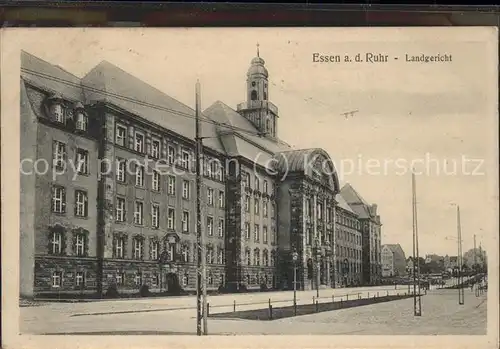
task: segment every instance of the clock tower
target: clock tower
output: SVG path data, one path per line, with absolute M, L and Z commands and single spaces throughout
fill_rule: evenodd
M 277 129 L 278 109 L 273 103 L 269 102 L 268 72 L 265 66 L 265 61 L 260 57 L 259 48 L 257 44 L 257 56 L 253 58 L 247 73 L 246 90 L 247 88 L 247 101 L 239 104 L 236 109 L 240 114 L 253 123 L 261 135 L 273 138 L 277 136 Z

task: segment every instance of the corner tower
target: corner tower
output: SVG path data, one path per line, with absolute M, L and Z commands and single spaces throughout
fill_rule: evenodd
M 273 103 L 269 102 L 269 92 L 268 79 L 269 75 L 265 65 L 265 61 L 260 57 L 259 48 L 257 44 L 257 56 L 253 58 L 247 73 L 246 89 L 247 95 L 247 101 L 239 104 L 236 111 L 253 123 L 262 135 L 270 137 L 277 137 L 277 129 L 278 109 Z

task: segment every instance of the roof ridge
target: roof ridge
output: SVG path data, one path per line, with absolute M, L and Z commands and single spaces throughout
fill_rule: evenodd
M 82 78 L 67 70 L 59 65 L 54 64 L 44 59 L 29 52 L 25 50 L 21 49 L 21 54 L 24 54 L 36 59 L 50 66 L 60 70 L 67 74 L 68 74 L 76 78 L 81 82 Z M 22 59 L 21 61 L 21 66 L 22 64 Z
M 195 109 L 188 105 L 171 96 L 165 92 L 156 87 L 140 78 L 133 74 L 125 70 L 116 64 L 104 59 L 102 60 L 89 71 L 82 79 L 83 80 L 91 73 L 99 67 L 107 65 L 112 68 L 117 70 L 121 73 L 145 85 L 159 93 L 164 97 L 168 99 L 172 100 L 193 112 L 194 114 Z M 103 72 L 104 68 L 99 71 Z

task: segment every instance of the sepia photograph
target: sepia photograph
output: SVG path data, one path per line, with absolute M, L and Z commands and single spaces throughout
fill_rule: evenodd
M 416 336 L 410 342 L 400 341 L 398 346 L 426 345 L 425 335 L 441 345 L 492 348 L 498 344 L 498 36 L 496 28 L 412 28 L 40 29 L 8 30 L 4 32 L 2 74 L 2 99 L 10 105 L 8 121 L 2 106 L 2 153 L 3 201 L 12 206 L 1 214 L 9 229 L 2 228 L 2 253 L 8 255 L 9 304 L 17 309 L 9 317 L 19 338 L 30 338 L 30 346 L 43 347 L 36 337 L 61 338 L 69 346 L 77 336 L 98 336 L 95 346 L 109 338 L 141 337 L 144 347 L 156 336 L 308 336 L 309 346 L 321 345 L 321 334 L 343 339 L 362 347 L 376 346 L 367 335 L 391 342 L 391 336 Z M 229 346 L 245 343 L 228 339 Z

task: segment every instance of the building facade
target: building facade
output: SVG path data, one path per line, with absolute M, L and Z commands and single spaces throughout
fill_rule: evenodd
M 335 244 L 336 248 L 336 273 L 335 286 L 340 287 L 353 286 L 362 284 L 362 239 L 361 224 L 356 213 L 347 203 L 340 193 L 336 198 L 338 203 L 337 207 L 336 222 L 336 230 L 335 234 L 336 240 Z
M 399 244 L 384 244 L 381 248 L 381 259 L 382 273 L 382 277 L 387 277 L 402 276 L 406 274 L 406 259 L 405 254 L 402 248 Z
M 177 292 L 195 290 L 196 284 L 197 244 L 195 166 L 195 111 L 108 62 L 102 62 L 81 78 L 27 53 L 21 53 L 21 221 L 20 226 L 21 252 L 21 296 L 48 295 L 70 293 L 103 295 L 113 287 L 121 293 L 137 292 L 144 284 L 153 292 Z M 338 176 L 328 153 L 321 148 L 295 149 L 278 138 L 278 108 L 269 100 L 268 73 L 263 59 L 257 55 L 251 62 L 245 85 L 247 100 L 233 109 L 219 101 L 204 110 L 201 117 L 201 132 L 203 140 L 201 200 L 202 212 L 203 256 L 207 264 L 207 290 L 238 291 L 253 289 L 292 289 L 295 268 L 299 290 L 339 285 L 340 262 L 348 259 L 347 283 L 362 283 L 366 277 L 361 257 L 370 253 L 360 249 L 366 245 L 374 252 L 380 241 L 380 222 L 375 214 L 362 220 L 356 210 L 346 210 L 351 204 L 344 203 L 337 214 L 337 198 L 340 191 Z M 361 237 L 365 222 L 370 222 L 371 242 Z M 367 267 L 368 273 L 375 271 L 375 258 Z
M 377 212 L 377 204 L 368 204 L 356 190 L 347 182 L 342 188 L 340 193 L 351 208 L 357 213 L 361 228 L 362 234 L 362 254 L 363 264 L 362 268 L 363 274 L 363 279 L 362 283 L 366 285 L 375 285 L 380 283 L 382 275 L 381 270 L 381 222 L 380 217 Z

